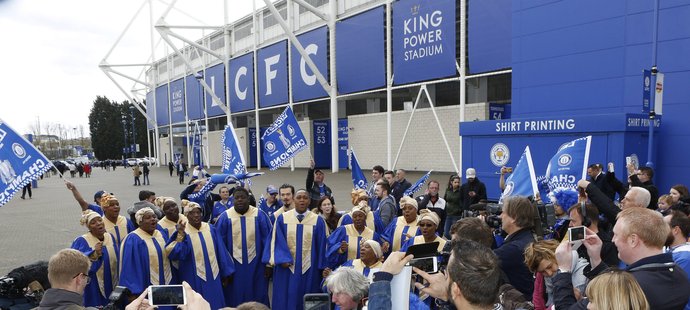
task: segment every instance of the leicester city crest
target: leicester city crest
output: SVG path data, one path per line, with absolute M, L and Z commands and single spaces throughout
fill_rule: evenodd
M 291 137 L 294 137 L 296 133 L 294 127 L 288 124 L 287 127 L 288 132 Z
M 17 143 L 13 143 L 12 145 L 12 149 L 15 155 L 19 158 L 23 158 L 26 156 L 26 152 L 24 148 L 21 144 Z
M 568 154 L 562 154 L 558 159 L 558 165 L 561 166 L 566 166 L 570 165 L 572 161 L 572 157 Z
M 496 143 L 491 149 L 490 154 L 490 158 L 492 162 L 495 166 L 500 167 L 504 166 L 507 164 L 510 157 L 510 153 L 509 149 L 505 144 L 501 143 Z
M 265 145 L 266 152 L 267 151 L 271 153 L 275 151 L 276 149 L 276 148 L 275 144 L 271 141 L 267 141 Z

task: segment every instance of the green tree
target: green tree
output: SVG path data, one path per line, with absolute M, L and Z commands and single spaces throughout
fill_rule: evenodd
M 122 155 L 122 148 L 124 147 L 123 134 L 123 128 L 121 123 L 122 115 L 122 107 L 115 102 L 111 101 L 106 97 L 97 96 L 89 115 L 89 128 L 92 141 L 92 146 L 96 157 L 101 160 L 108 159 L 120 159 Z

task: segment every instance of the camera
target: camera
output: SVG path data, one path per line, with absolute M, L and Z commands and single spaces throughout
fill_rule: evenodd
M 121 306 L 125 306 L 128 298 L 131 294 L 131 291 L 127 288 L 123 286 L 116 286 L 108 297 L 109 301 L 107 305 L 103 307 L 103 310 L 112 310 L 121 309 L 120 305 Z

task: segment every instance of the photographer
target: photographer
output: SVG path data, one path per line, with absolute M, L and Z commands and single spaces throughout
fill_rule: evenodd
M 38 310 L 59 309 L 69 310 L 86 309 L 83 305 L 83 295 L 85 288 L 90 281 L 88 274 L 90 266 L 89 258 L 77 250 L 71 249 L 63 249 L 50 258 L 48 268 L 48 276 L 51 286 L 45 293 L 39 305 Z
M 524 261 L 524 251 L 528 244 L 536 240 L 531 230 L 534 226 L 535 208 L 526 197 L 515 196 L 506 199 L 501 215 L 502 225 L 502 229 L 508 234 L 502 246 L 494 250 L 500 261 L 502 270 L 507 276 L 511 284 L 522 293 L 527 300 L 531 300 L 533 292 L 533 278 Z

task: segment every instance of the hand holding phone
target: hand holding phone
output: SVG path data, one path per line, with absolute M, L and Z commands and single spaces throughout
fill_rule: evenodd
M 578 226 L 576 227 L 572 227 L 568 229 L 568 233 L 569 241 L 572 245 L 572 248 L 576 251 L 585 239 L 585 227 L 583 226 Z
M 183 285 L 151 285 L 148 289 L 149 302 L 151 306 L 177 306 L 186 304 L 186 294 Z

